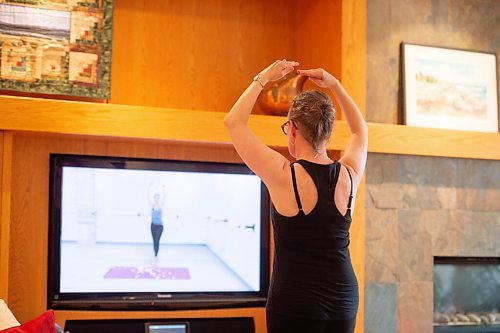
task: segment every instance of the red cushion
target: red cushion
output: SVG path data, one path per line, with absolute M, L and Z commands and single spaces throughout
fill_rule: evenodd
M 4 330 L 0 331 L 0 333 L 56 333 L 55 326 L 55 318 L 53 310 L 48 310 L 43 313 L 34 319 L 24 323 L 22 325 L 14 327 Z

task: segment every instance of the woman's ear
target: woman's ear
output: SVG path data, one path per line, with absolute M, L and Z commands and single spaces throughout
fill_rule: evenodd
M 296 138 L 297 132 L 296 134 L 297 129 L 295 125 L 295 122 L 291 121 L 290 120 L 289 129 L 291 137 Z

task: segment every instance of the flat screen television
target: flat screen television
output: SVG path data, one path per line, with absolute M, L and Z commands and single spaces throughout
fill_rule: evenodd
M 49 242 L 48 265 L 48 307 L 54 309 L 122 309 L 127 310 L 192 309 L 261 306 L 265 304 L 269 282 L 269 195 L 263 183 L 245 165 L 239 164 L 53 154 L 50 159 Z

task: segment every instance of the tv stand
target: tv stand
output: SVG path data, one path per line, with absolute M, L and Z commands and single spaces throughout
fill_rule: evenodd
M 97 320 L 67 320 L 64 329 L 65 332 L 72 333 L 86 333 L 90 332 L 97 333 L 146 333 L 146 323 L 188 323 L 189 330 L 185 333 L 254 333 L 255 331 L 253 318 L 249 317 L 237 317 L 235 318 L 189 318 L 149 319 L 119 319 Z M 170 333 L 167 329 L 164 333 Z

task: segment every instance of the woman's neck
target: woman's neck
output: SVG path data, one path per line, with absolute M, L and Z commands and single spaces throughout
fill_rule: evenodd
M 316 150 L 309 145 L 302 145 L 296 146 L 295 153 L 295 157 L 298 161 L 300 159 L 322 164 L 325 163 L 329 163 L 334 162 L 328 157 L 326 149 L 326 144 Z

